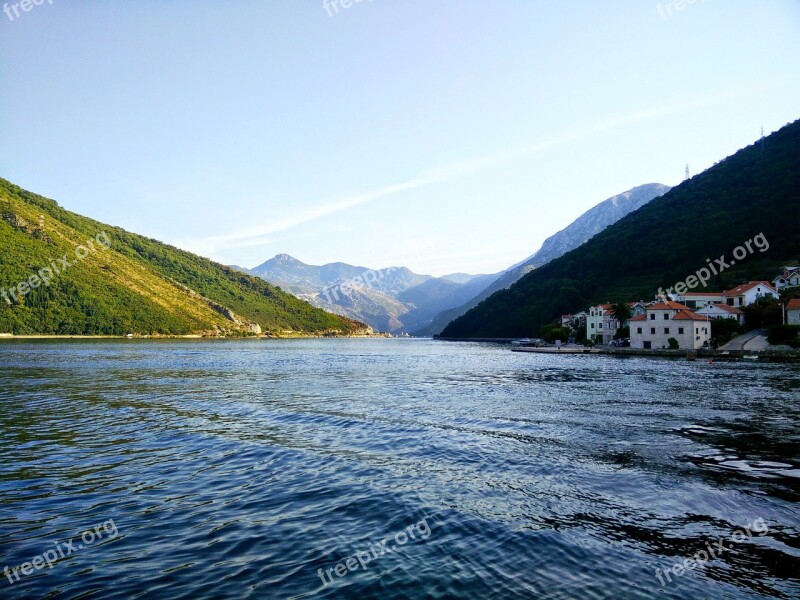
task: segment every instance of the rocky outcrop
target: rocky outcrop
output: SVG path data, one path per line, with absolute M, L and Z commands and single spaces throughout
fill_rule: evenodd
M 203 296 L 191 288 L 172 279 L 169 279 L 172 283 L 190 295 L 202 300 L 213 310 L 232 322 L 239 329 L 251 334 L 258 335 L 262 335 L 262 329 L 259 324 L 248 320 L 234 313 L 231 309 Z
M 44 217 L 42 214 L 40 217 L 38 226 L 30 224 L 29 222 L 20 216 L 12 212 L 7 212 L 3 213 L 0 213 L 0 220 L 3 220 L 16 229 L 25 233 L 31 235 L 48 243 L 52 242 L 45 232 L 44 225 Z

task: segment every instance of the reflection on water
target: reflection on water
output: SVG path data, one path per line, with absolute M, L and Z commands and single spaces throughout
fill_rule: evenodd
M 590 356 L 554 356 L 511 353 L 504 346 L 407 340 L 245 340 L 241 341 L 3 342 L 0 346 L 0 552 L 10 570 L 94 525 L 113 519 L 120 535 L 72 554 L 11 584 L 4 577 L 0 597 L 287 598 L 532 598 L 725 598 L 796 597 L 800 596 L 799 478 L 800 371 L 793 365 L 684 362 Z M 327 585 L 316 574 L 424 519 L 431 525 L 431 536 L 402 546 Z M 761 517 L 770 529 L 663 586 L 654 575 Z

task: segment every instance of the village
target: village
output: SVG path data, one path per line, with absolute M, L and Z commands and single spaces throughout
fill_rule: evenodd
M 766 325 L 800 326 L 800 298 L 783 298 L 794 294 L 781 293 L 796 287 L 800 297 L 800 266 L 787 266 L 771 281 L 751 281 L 721 292 L 686 292 L 682 294 L 669 293 L 657 296 L 653 301 L 642 301 L 599 304 L 577 314 L 569 314 L 561 316 L 561 327 L 573 333 L 570 341 L 583 340 L 586 346 L 627 347 L 642 350 L 682 350 L 691 351 L 712 348 L 721 340 L 727 342 L 748 331 L 758 329 L 766 344 Z M 747 322 L 748 306 L 776 306 L 782 314 L 778 323 Z M 783 328 L 791 333 L 794 328 Z

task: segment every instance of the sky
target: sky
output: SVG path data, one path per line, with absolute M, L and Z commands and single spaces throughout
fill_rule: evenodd
M 339 261 L 371 268 L 403 265 L 424 274 L 496 273 L 534 253 L 544 240 L 602 200 L 644 183 L 678 184 L 688 164 L 693 175 L 767 134 L 800 117 L 800 0 L 705 0 L 687 1 L 389 0 L 318 0 L 202 1 L 113 1 L 39 0 L 40 5 L 6 3 L 0 17 L 0 176 L 77 212 L 227 263 L 252 267 L 285 252 L 311 265 Z

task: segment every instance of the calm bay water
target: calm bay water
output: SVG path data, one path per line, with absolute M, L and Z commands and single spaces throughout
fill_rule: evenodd
M 798 598 L 800 592 L 800 370 L 795 365 L 685 362 L 630 358 L 529 355 L 491 344 L 451 344 L 422 340 L 244 340 L 240 341 L 0 342 L 0 567 L 12 569 L 72 539 L 76 550 L 50 567 L 0 579 L 1 598 L 611 598 Z M 656 574 L 723 539 L 727 550 L 703 565 L 662 584 Z M 734 545 L 733 533 L 760 518 L 769 530 Z M 104 523 L 90 542 L 80 534 Z

